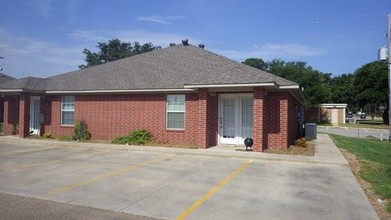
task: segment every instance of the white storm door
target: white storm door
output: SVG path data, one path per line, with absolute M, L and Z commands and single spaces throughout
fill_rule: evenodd
M 240 112 L 240 116 L 239 137 L 238 144 L 244 144 L 244 139 L 248 138 L 246 137 L 252 138 L 253 126 L 253 98 L 251 97 L 242 97 L 239 99 L 240 105 L 240 109 L 239 107 Z
M 237 111 L 237 99 L 234 97 L 222 97 L 221 100 L 221 106 L 220 125 L 220 129 L 221 135 L 220 142 L 223 144 L 237 144 L 237 115 L 236 117 Z
M 252 94 L 232 94 L 227 95 L 220 95 L 220 119 L 219 123 L 220 125 L 219 140 L 220 140 L 219 144 L 225 144 L 244 145 L 244 139 L 248 137 L 252 137 L 253 125 L 253 101 Z
M 30 102 L 30 131 L 32 135 L 39 135 L 40 133 L 40 97 L 31 97 Z

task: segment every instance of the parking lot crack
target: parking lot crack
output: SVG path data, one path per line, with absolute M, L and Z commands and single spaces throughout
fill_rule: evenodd
M 166 188 L 168 186 L 172 184 L 170 183 L 167 184 L 160 188 L 150 193 L 135 201 L 130 204 L 119 210 L 117 211 L 121 211 L 121 212 L 136 204 L 141 201 L 153 195 L 154 194 L 155 194 Z

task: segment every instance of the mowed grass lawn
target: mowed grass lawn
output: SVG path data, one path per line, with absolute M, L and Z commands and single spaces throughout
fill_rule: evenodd
M 360 177 L 372 184 L 373 187 L 377 194 L 381 195 L 385 199 L 391 199 L 391 143 L 386 141 L 381 142 L 377 140 L 366 139 L 352 138 L 336 135 L 330 135 L 337 147 L 344 149 L 356 155 L 358 159 L 362 162 L 362 166 L 360 172 Z M 387 210 L 391 213 L 391 202 L 389 202 L 387 206 Z

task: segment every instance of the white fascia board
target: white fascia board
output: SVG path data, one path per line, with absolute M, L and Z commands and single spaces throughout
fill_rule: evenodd
M 192 89 L 144 89 L 140 90 L 89 90 L 79 91 L 81 90 L 65 91 L 59 90 L 47 91 L 44 93 L 49 94 L 83 94 L 110 93 L 136 93 L 161 92 L 193 92 L 196 90 Z
M 332 108 L 346 108 L 347 106 L 347 104 L 341 103 L 323 103 L 325 104 L 321 104 L 315 105 L 315 107 L 319 107 Z
M 261 87 L 272 86 L 276 86 L 276 84 L 274 83 L 252 83 L 250 84 L 214 84 L 196 85 L 184 85 L 184 88 L 189 88 L 187 89 L 193 88 L 191 89 L 202 88 L 220 88 L 245 87 Z
M 0 89 L 0 93 L 9 93 L 22 92 L 25 90 L 21 89 Z
M 299 85 L 289 85 L 285 86 L 280 86 L 279 89 L 299 89 L 300 88 Z

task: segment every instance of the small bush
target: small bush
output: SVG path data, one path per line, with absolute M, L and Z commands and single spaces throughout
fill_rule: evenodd
M 299 138 L 301 139 L 297 139 L 295 142 L 295 146 L 301 148 L 307 148 L 308 146 L 307 142 L 305 138 Z
M 48 133 L 43 134 L 43 138 L 50 139 L 54 138 L 52 137 L 52 133 L 50 132 L 46 132 Z
M 144 129 L 138 129 L 134 130 L 126 136 L 124 136 L 116 137 L 112 142 L 112 143 L 119 144 L 124 144 L 141 145 L 145 145 L 151 141 L 153 140 L 153 135 L 148 131 Z
M 74 140 L 81 141 L 85 141 L 90 140 L 91 136 L 91 135 L 88 130 L 87 125 L 84 121 L 80 121 L 76 123 L 74 129 L 74 133 L 72 139 Z
M 61 136 L 58 138 L 60 141 L 70 141 L 73 139 L 69 136 L 65 135 Z
M 12 135 L 20 134 L 19 133 L 19 124 L 13 124 L 12 127 Z

